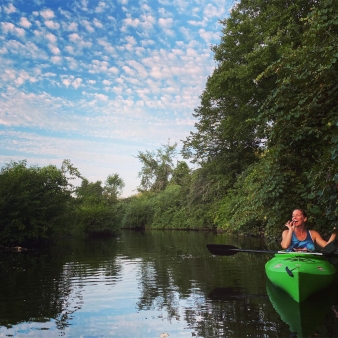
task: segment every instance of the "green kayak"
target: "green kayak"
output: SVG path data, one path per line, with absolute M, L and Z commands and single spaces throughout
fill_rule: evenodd
M 288 293 L 296 302 L 301 302 L 307 299 L 310 295 L 327 287 L 333 282 L 336 271 L 335 267 L 329 262 L 325 258 L 321 253 L 282 252 L 276 254 L 273 258 L 266 263 L 265 268 L 268 279 L 276 286 Z

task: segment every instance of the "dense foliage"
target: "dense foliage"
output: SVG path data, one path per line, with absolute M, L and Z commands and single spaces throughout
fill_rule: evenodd
M 213 48 L 217 65 L 212 75 L 208 78 L 199 107 L 195 109 L 196 131 L 191 133 L 184 142 L 182 153 L 185 158 L 198 165 L 198 169 L 188 172 L 186 182 L 176 186 L 167 178 L 161 189 L 144 189 L 154 194 L 137 196 L 132 204 L 147 205 L 147 221 L 142 222 L 150 227 L 204 228 L 251 234 L 279 235 L 293 208 L 302 207 L 309 211 L 312 225 L 325 232 L 337 223 L 338 174 L 337 170 L 338 152 L 337 141 L 338 78 L 337 70 L 338 48 L 338 2 L 331 0 L 243 0 L 234 5 L 229 17 L 223 21 L 221 42 Z M 144 157 L 140 159 L 160 168 L 159 158 Z M 140 174 L 142 179 L 148 179 L 143 170 Z
M 324 232 L 337 224 L 337 162 L 336 158 L 337 142 L 338 77 L 337 68 L 338 19 L 337 14 L 338 6 L 337 2 L 329 0 L 310 4 L 309 13 L 299 20 L 301 35 L 295 38 L 298 42 L 282 48 L 283 52 L 277 60 L 273 60 L 256 79 L 258 85 L 274 77 L 273 87 L 268 92 L 263 102 L 259 106 L 256 113 L 251 119 L 266 138 L 259 161 L 241 173 L 232 190 L 221 202 L 218 217 L 218 224 L 223 227 L 235 226 L 239 228 L 258 223 L 263 226 L 266 233 L 272 233 L 280 229 L 293 207 L 307 208 L 310 213 L 310 221 Z
M 29 168 L 24 160 L 20 162 L 12 162 L 1 169 L 0 176 L 0 239 L 2 243 L 9 244 L 19 244 L 29 242 L 37 242 L 44 239 L 48 239 L 54 236 L 60 236 L 68 232 L 69 228 L 64 225 L 72 221 L 74 208 L 73 208 L 71 192 L 66 173 L 52 165 L 41 168 L 34 166 Z
M 86 179 L 83 179 L 81 185 L 75 191 L 79 205 L 77 212 L 78 218 L 84 234 L 92 236 L 106 236 L 115 235 L 119 232 L 121 225 L 122 212 L 121 207 L 118 203 L 118 197 L 125 184 L 118 174 L 108 175 L 108 177 L 103 187 L 101 181 L 90 182 Z
M 116 174 L 108 176 L 106 184 L 103 188 L 100 181 L 91 183 L 80 175 L 77 169 L 73 167 L 69 160 L 64 160 L 60 169 L 53 165 L 49 165 L 41 168 L 37 166 L 28 167 L 26 161 L 12 162 L 6 165 L 0 171 L 0 243 L 4 245 L 35 245 L 43 241 L 61 238 L 71 235 L 115 235 L 120 229 L 122 215 L 121 208 L 118 204 L 118 197 L 124 185 L 123 180 Z M 70 182 L 75 179 L 82 179 L 82 185 L 77 188 Z

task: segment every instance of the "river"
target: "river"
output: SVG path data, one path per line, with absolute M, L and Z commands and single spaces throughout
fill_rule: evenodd
M 276 243 L 267 243 L 261 239 L 232 237 L 228 235 L 197 232 L 173 231 L 147 231 L 143 232 L 123 231 L 118 238 L 62 241 L 42 251 L 0 252 L 0 337 L 132 337 L 144 338 L 167 337 L 209 337 L 338 337 L 338 281 L 330 288 L 299 305 L 267 281 L 263 266 L 272 254 L 240 253 L 229 257 L 212 256 L 205 247 L 207 243 L 230 244 L 247 249 L 273 250 L 277 248 Z

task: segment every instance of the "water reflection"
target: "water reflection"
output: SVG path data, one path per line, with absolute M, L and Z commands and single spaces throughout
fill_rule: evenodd
M 42 251 L 27 251 L 19 253 L 13 252 L 2 252 L 1 260 L 0 278 L 1 282 L 0 293 L 1 304 L 0 309 L 0 325 L 9 329 L 20 323 L 37 323 L 35 330 L 48 330 L 55 325 L 57 329 L 62 331 L 69 326 L 75 312 L 83 307 L 83 291 L 84 285 L 95 284 L 108 280 L 112 283 L 120 268 L 114 258 L 114 248 L 110 246 L 106 248 L 103 242 L 88 241 L 86 242 L 80 241 L 76 243 L 66 242 Z M 109 251 L 109 261 L 105 262 L 89 259 L 93 255 L 102 254 Z M 27 334 L 32 329 L 19 329 L 19 334 Z M 72 261 L 72 257 L 77 257 L 76 261 Z M 107 276 L 103 281 L 101 276 Z
M 300 303 L 295 301 L 283 291 L 275 287 L 268 279 L 266 286 L 269 298 L 274 308 L 280 316 L 283 321 L 290 327 L 290 337 L 315 337 L 320 335 L 318 328 L 324 321 L 327 315 L 333 307 L 335 300 L 335 286 L 333 289 L 332 287 L 314 295 L 310 298 Z
M 0 253 L 0 335 L 46 337 L 71 336 L 140 337 L 159 337 L 161 333 L 167 333 L 172 337 L 202 337 L 206 338 L 221 337 L 287 337 L 290 333 L 289 325 L 284 322 L 274 308 L 267 295 L 264 264 L 270 258 L 266 255 L 240 254 L 229 257 L 212 256 L 205 247 L 206 243 L 232 244 L 242 248 L 261 249 L 266 245 L 261 240 L 255 239 L 232 238 L 228 236 L 191 232 L 159 231 L 140 233 L 124 231 L 118 239 L 62 242 L 42 252 Z M 332 316 L 324 318 L 328 336 L 336 337 L 338 321 L 331 310 Z M 326 311 L 325 304 L 318 304 L 321 309 Z

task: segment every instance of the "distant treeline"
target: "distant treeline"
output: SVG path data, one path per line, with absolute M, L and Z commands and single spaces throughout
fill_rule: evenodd
M 0 238 L 3 243 L 16 243 L 77 233 L 89 235 L 114 235 L 122 228 L 186 229 L 227 231 L 253 235 L 279 236 L 294 207 L 307 209 L 313 226 L 325 233 L 338 223 L 338 189 L 338 2 L 334 0 L 243 0 L 234 5 L 229 17 L 222 22 L 221 42 L 212 48 L 217 67 L 207 80 L 205 89 L 201 95 L 201 102 L 193 114 L 197 120 L 195 132 L 191 132 L 184 142 L 181 152 L 185 160 L 193 162 L 196 169 L 191 170 L 185 161 L 176 161 L 176 144 L 164 144 L 155 152 L 139 152 L 138 157 L 143 166 L 140 173 L 139 193 L 126 199 L 118 198 L 124 183 L 117 173 L 109 176 L 106 182 L 88 182 L 68 161 L 64 161 L 61 170 L 53 166 L 27 168 L 26 162 L 10 163 L 2 169 L 0 176 Z M 71 178 L 82 178 L 81 187 L 71 186 Z
M 115 235 L 119 232 L 121 224 L 121 215 L 118 203 L 118 195 L 124 184 L 118 174 L 109 175 L 103 187 L 100 181 L 93 183 L 88 182 L 68 160 L 64 160 L 60 169 L 53 165 L 42 167 L 34 166 L 28 167 L 26 161 L 12 162 L 2 168 L 0 174 L 0 244 L 5 245 L 34 245 L 45 241 L 77 235 Z M 76 188 L 72 183 L 72 179 L 82 179 L 82 185 Z

